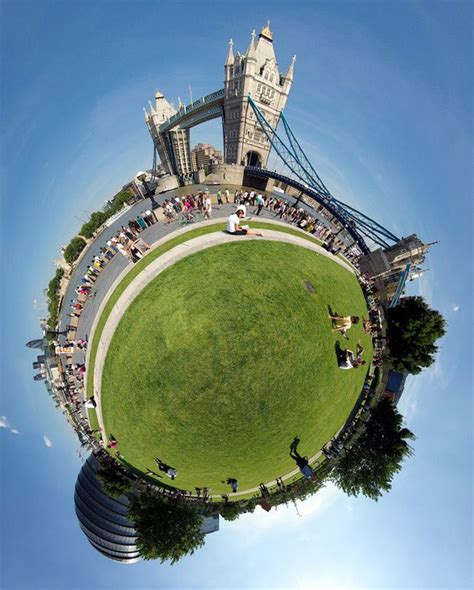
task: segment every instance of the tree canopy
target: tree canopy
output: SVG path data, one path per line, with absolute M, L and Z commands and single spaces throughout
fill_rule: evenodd
M 86 244 L 83 238 L 76 236 L 70 242 L 64 251 L 64 258 L 67 263 L 71 264 L 77 259 L 84 248 Z
M 162 563 L 168 560 L 173 564 L 186 555 L 191 554 L 204 545 L 204 535 L 201 530 L 202 518 L 190 504 L 178 501 L 150 492 L 146 492 L 132 499 L 129 509 L 129 516 L 134 523 L 137 534 L 137 543 L 141 556 L 146 560 L 160 559 Z
M 110 496 L 117 499 L 128 492 L 131 486 L 130 480 L 117 469 L 117 467 L 112 464 L 102 465 L 97 475 L 105 492 Z
M 220 514 L 224 519 L 228 521 L 232 521 L 238 519 L 241 513 L 241 508 L 237 502 L 230 502 L 222 505 Z
M 52 330 L 56 328 L 59 305 L 59 292 L 61 284 L 62 277 L 64 276 L 64 271 L 62 268 L 58 268 L 53 279 L 49 282 L 47 292 L 46 290 L 46 295 L 48 299 L 48 310 L 49 314 L 48 327 Z
M 430 366 L 435 361 L 434 356 L 439 348 L 434 343 L 446 333 L 446 323 L 443 317 L 438 311 L 431 309 L 424 299 L 420 296 L 404 297 L 397 306 L 388 310 L 387 316 L 388 322 L 388 332 L 389 354 L 393 368 L 402 372 L 414 374 L 420 373 L 422 369 Z
M 382 399 L 372 411 L 364 432 L 350 448 L 343 452 L 337 461 L 330 477 L 346 494 L 355 496 L 361 493 L 377 502 L 382 493 L 390 490 L 394 475 L 400 471 L 404 458 L 411 455 L 412 451 L 407 441 L 416 438 L 412 432 L 402 426 L 403 418 L 389 399 Z
M 95 231 L 107 220 L 108 216 L 107 214 L 101 211 L 96 211 L 91 214 L 89 221 L 85 222 L 79 231 L 80 235 L 88 239 L 93 237 Z

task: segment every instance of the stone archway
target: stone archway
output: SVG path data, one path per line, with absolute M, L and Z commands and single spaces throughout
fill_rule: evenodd
M 248 151 L 245 157 L 245 165 L 248 166 L 261 167 L 262 165 L 262 160 L 261 156 L 258 152 L 252 151 Z

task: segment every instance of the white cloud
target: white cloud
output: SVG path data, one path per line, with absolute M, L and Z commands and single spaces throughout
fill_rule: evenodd
M 453 307 L 453 311 L 456 312 L 459 310 L 461 306 L 458 304 L 454 304 Z
M 43 438 L 44 439 L 44 443 L 46 447 L 51 448 L 53 445 L 51 441 L 46 434 L 45 434 Z
M 11 428 L 8 420 L 6 416 L 0 416 L 0 428 L 8 429 L 11 433 L 16 434 L 20 434 L 20 432 L 15 428 Z
M 242 532 L 246 537 L 249 544 L 258 543 L 262 536 L 267 535 L 270 528 L 275 534 L 290 530 L 305 537 L 307 527 L 325 511 L 337 501 L 344 498 L 344 494 L 333 484 L 328 484 L 313 496 L 303 501 L 297 501 L 296 507 L 290 502 L 288 506 L 282 505 L 273 508 L 267 513 L 257 506 L 254 513 L 243 515 L 236 521 L 229 523 L 234 533 Z
M 418 404 L 421 393 L 423 377 L 421 374 L 415 377 L 409 376 L 407 380 L 403 394 L 398 405 L 398 410 L 404 415 L 406 423 L 409 425 L 414 418 L 417 412 Z

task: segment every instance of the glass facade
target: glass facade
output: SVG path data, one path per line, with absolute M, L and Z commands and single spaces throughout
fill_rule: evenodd
M 126 563 L 133 563 L 141 559 L 136 545 L 136 533 L 127 516 L 128 499 L 124 496 L 117 500 L 107 495 L 103 489 L 97 475 L 101 465 L 92 454 L 84 464 L 78 477 L 75 488 L 75 510 L 82 530 L 93 547 L 110 559 Z

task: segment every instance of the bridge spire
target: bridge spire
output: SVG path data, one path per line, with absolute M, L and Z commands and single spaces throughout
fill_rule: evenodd
M 296 55 L 294 55 L 287 71 L 284 77 L 286 80 L 293 81 L 294 71 L 294 65 L 296 61 Z
M 261 32 L 259 36 L 259 37 L 263 37 L 269 41 L 271 42 L 273 41 L 273 37 L 272 33 L 270 29 L 270 20 L 268 20 L 266 26 L 262 28 Z
M 156 114 L 156 112 L 151 102 L 152 101 L 148 101 L 150 109 L 150 114 L 152 115 Z
M 251 38 L 249 46 L 246 53 L 246 58 L 256 59 L 255 48 L 255 38 L 256 34 L 255 29 L 254 29 L 251 34 Z
M 230 66 L 234 64 L 233 44 L 233 40 L 231 38 L 229 41 L 229 47 L 227 57 L 225 64 L 225 66 Z

